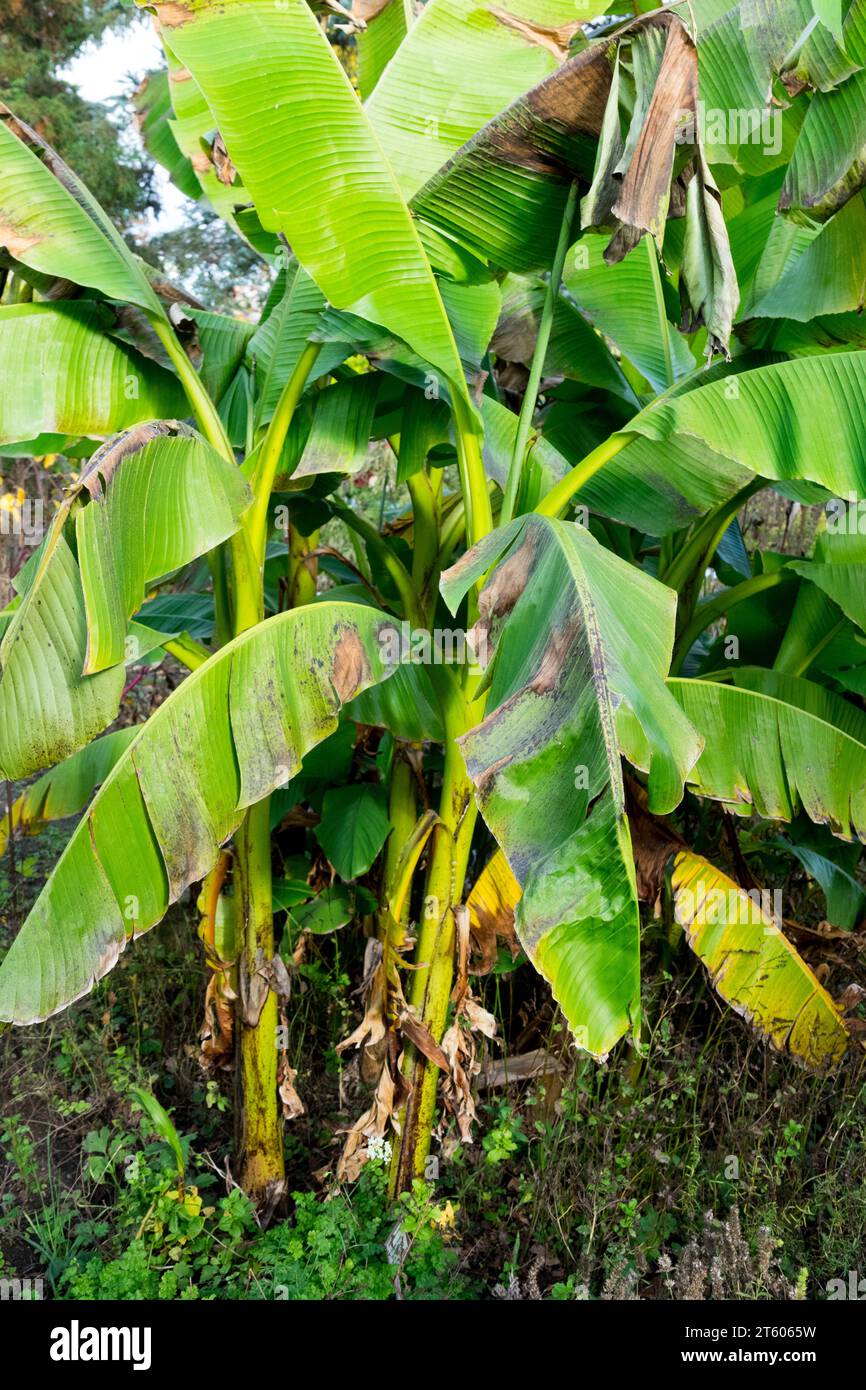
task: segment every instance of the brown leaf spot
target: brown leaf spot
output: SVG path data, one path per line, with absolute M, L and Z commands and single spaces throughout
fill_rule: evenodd
M 546 647 L 539 667 L 528 687 L 537 695 L 546 695 L 554 691 L 560 680 L 562 670 L 574 645 L 582 624 L 580 616 L 576 613 L 566 626 L 554 631 Z
M 187 5 L 180 3 L 176 0 L 167 0 L 167 3 L 157 3 L 156 8 L 157 19 L 162 26 L 169 29 L 178 28 L 195 20 L 195 15 Z
M 534 566 L 536 556 L 537 542 L 533 530 L 527 530 L 520 546 L 498 567 L 479 598 L 479 613 L 488 626 L 494 618 L 500 621 L 508 616 L 523 593 Z
M 552 54 L 561 63 L 568 55 L 569 44 L 580 28 L 580 24 L 576 21 L 555 27 L 536 24 L 493 6 L 488 6 L 488 11 L 504 25 L 515 30 L 529 43 L 543 48 Z
M 332 672 L 332 681 L 336 692 L 341 702 L 346 702 L 356 694 L 364 681 L 370 678 L 370 667 L 363 645 L 355 629 L 346 626 L 336 644 Z
M 4 216 L 0 213 L 0 244 L 6 247 L 10 254 L 18 259 L 23 259 L 27 252 L 42 241 L 43 237 L 22 234 L 13 223 L 6 220 Z

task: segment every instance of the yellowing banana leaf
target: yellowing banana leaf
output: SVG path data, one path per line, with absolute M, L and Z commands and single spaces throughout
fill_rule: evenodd
M 531 517 L 518 520 L 478 545 L 442 577 L 442 592 L 452 612 L 473 582 L 497 564 L 479 600 L 482 629 L 495 646 L 487 718 L 461 740 L 467 768 L 475 784 L 480 808 L 524 891 L 516 915 L 517 935 L 538 969 L 548 979 L 579 1044 L 596 1056 L 605 1055 L 622 1035 L 639 1027 L 639 927 L 634 870 L 614 722 L 616 705 L 630 706 L 653 745 L 651 796 L 656 807 L 670 809 L 681 797 L 682 781 L 699 754 L 699 741 L 664 689 L 673 640 L 673 594 L 600 546 L 586 530 L 570 524 Z
M 0 644 L 0 767 L 6 777 L 21 779 L 74 753 L 114 720 L 122 693 L 127 619 L 139 608 L 149 582 L 205 553 L 235 531 L 251 497 L 242 475 L 198 435 L 175 424 L 164 422 L 141 426 L 109 442 L 88 462 L 72 494 L 57 516 L 35 564 L 30 583 Z M 74 505 L 77 560 L 65 534 L 69 512 Z
M 61 305 L 35 304 L 0 306 L 0 442 L 17 443 L 52 434 L 103 438 L 148 419 L 185 417 L 189 409 L 177 378 L 155 362 L 103 332 L 103 314 L 96 304 L 80 301 Z
M 278 615 L 235 639 L 189 676 L 140 729 L 110 773 L 62 855 L 0 968 L 0 1020 L 27 1023 L 47 1017 L 86 993 L 114 964 L 129 940 L 153 927 L 189 884 L 203 878 L 216 861 L 220 849 L 240 824 L 245 808 L 262 799 L 297 771 L 305 754 L 336 728 L 341 704 L 389 673 L 377 636 L 384 615 L 356 604 L 323 603 Z
M 498 944 L 501 940 L 510 946 L 513 959 L 519 951 L 514 928 L 515 907 L 521 896 L 521 887 L 514 875 L 502 850 L 497 848 L 477 878 L 466 900 L 472 934 L 482 960 L 472 968 L 476 974 L 487 974 L 496 965 Z
M 838 1007 L 781 931 L 765 903 L 748 894 L 701 856 L 682 850 L 673 861 L 672 887 L 676 914 L 691 947 L 708 970 L 714 989 L 776 1048 L 819 1070 L 838 1066 L 852 1042 Z

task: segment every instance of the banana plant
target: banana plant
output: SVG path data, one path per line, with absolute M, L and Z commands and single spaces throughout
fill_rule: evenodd
M 290 1067 L 274 1041 L 304 940 L 362 918 L 373 942 L 365 1018 L 341 1048 L 360 1047 L 374 1100 L 349 1133 L 342 1171 L 355 1172 L 371 1136 L 394 1133 L 393 1190 L 424 1172 L 439 1094 L 465 1139 L 470 1131 L 473 1036 L 494 1026 L 470 989 L 470 967 L 490 969 L 498 935 L 522 950 L 551 987 L 578 1047 L 602 1059 L 625 1037 L 641 1049 L 640 904 L 668 883 L 683 936 L 722 997 L 781 1050 L 814 1067 L 836 1066 L 857 1043 L 843 1013 L 774 918 L 688 843 L 670 819 L 697 801 L 779 823 L 806 817 L 847 842 L 866 840 L 862 569 L 856 506 L 866 487 L 866 359 L 854 323 L 866 280 L 857 140 L 827 163 L 825 98 L 852 96 L 860 72 L 856 2 L 833 33 L 803 0 L 784 0 L 756 27 L 752 5 L 696 0 L 622 23 L 605 3 L 517 0 L 507 11 L 465 0 L 430 0 L 417 18 L 397 0 L 359 10 L 360 95 L 305 0 L 186 0 L 152 4 L 168 65 L 138 96 L 142 134 L 186 193 L 204 199 L 273 266 L 273 286 L 256 324 L 165 301 L 165 282 L 133 254 L 71 171 L 8 111 L 0 121 L 0 233 L 6 286 L 0 312 L 0 445 L 75 452 L 86 460 L 5 614 L 0 657 L 0 773 L 16 780 L 55 766 L 71 812 L 102 782 L 0 969 L 0 1021 L 32 1024 L 80 999 L 191 885 L 203 882 L 204 938 L 226 988 L 209 993 L 219 1016 L 233 1015 L 241 1089 L 240 1180 L 264 1206 L 278 1199 L 284 1174 L 278 1101 L 297 1114 Z M 844 526 L 827 525 L 809 559 L 745 550 L 737 518 L 752 495 L 768 487 L 799 503 L 844 498 Z M 107 749 L 130 661 L 158 647 L 190 672 L 146 723 Z M 408 505 L 377 527 L 354 506 L 345 482 L 365 468 L 370 440 L 387 441 Z M 317 896 L 311 874 L 272 879 L 273 834 L 297 807 L 337 881 Z M 45 780 L 9 814 L 8 833 L 53 814 Z M 353 726 L 384 731 L 375 775 L 353 757 Z M 705 110 L 754 113 L 761 147 L 738 127 L 703 129 Z M 350 536 L 351 557 L 321 541 L 335 521 Z M 315 565 L 329 566 L 334 587 L 316 592 Z M 288 545 L 274 543 L 281 510 L 288 518 Z

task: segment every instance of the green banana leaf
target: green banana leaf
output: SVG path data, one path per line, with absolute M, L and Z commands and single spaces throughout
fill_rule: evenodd
M 671 592 L 601 547 L 584 528 L 532 516 L 518 520 L 475 547 L 442 577 L 441 590 L 452 613 L 472 583 L 497 564 L 479 600 L 482 627 L 495 644 L 487 718 L 460 740 L 467 767 L 476 787 L 480 808 L 524 891 L 515 921 L 519 939 L 552 988 L 580 1045 L 596 1056 L 605 1054 L 626 1031 L 639 1029 L 639 925 L 634 873 L 614 720 L 617 704 L 631 708 L 654 749 L 649 791 L 655 807 L 668 810 L 680 800 L 682 783 L 701 751 L 698 738 L 664 688 L 673 643 L 674 599 Z
M 733 674 L 734 685 L 702 680 L 670 680 L 667 686 L 704 740 L 704 750 L 688 780 L 699 794 L 722 802 L 741 814 L 754 812 L 767 819 L 792 820 L 800 808 L 817 824 L 826 824 L 838 837 L 866 839 L 866 714 L 820 685 L 799 678 L 753 668 L 742 668 Z M 634 761 L 632 748 L 626 755 Z
M 25 304 L 0 307 L 0 439 L 4 443 L 22 443 L 49 434 L 103 438 L 148 419 L 184 417 L 189 411 L 185 396 L 176 377 L 152 360 L 106 334 L 106 314 L 102 307 L 86 300 L 60 304 Z
M 356 34 L 357 74 L 358 89 L 362 99 L 367 101 L 386 68 L 405 39 L 414 17 L 409 0 L 352 0 L 352 19 L 366 26 Z
M 146 583 L 210 550 L 236 530 L 251 497 L 242 475 L 197 434 L 164 421 L 140 427 L 109 442 L 89 462 L 55 521 L 36 560 L 30 584 L 0 643 L 0 769 L 7 778 L 21 778 L 68 757 L 103 730 L 115 719 L 123 687 L 127 620 L 142 603 Z M 77 559 L 66 537 L 73 507 Z
M 477 0 L 431 0 L 416 19 L 367 103 L 368 113 L 406 199 L 410 198 L 485 124 L 555 70 L 578 26 L 606 10 L 605 0 L 585 0 L 578 13 L 572 0 L 511 0 L 500 7 L 480 4 Z
M 828 220 L 852 197 L 866 185 L 866 72 L 858 72 L 834 91 L 815 93 L 807 113 L 788 170 L 780 198 L 779 209 L 820 222 Z
M 0 1020 L 23 1024 L 44 1019 L 85 994 L 112 968 L 129 940 L 153 927 L 188 885 L 204 878 L 242 819 L 244 810 L 284 783 L 299 767 L 304 754 L 336 728 L 341 704 L 389 673 L 377 636 L 384 615 L 358 605 L 320 604 L 278 615 L 232 641 L 183 682 L 140 729 L 110 773 L 73 836 L 0 967 Z
M 586 233 L 568 255 L 564 271 L 564 284 L 577 305 L 590 322 L 626 356 L 658 392 L 695 370 L 695 360 L 687 342 L 670 321 L 664 295 L 659 293 L 659 277 L 664 271 L 651 265 L 657 251 L 648 237 L 625 259 L 615 264 L 605 263 L 604 252 L 608 238 Z
M 296 256 L 332 304 L 380 323 L 399 335 L 466 395 L 463 373 L 437 286 L 410 214 L 372 128 L 326 38 L 304 0 L 202 0 L 183 5 L 158 7 L 166 44 L 189 71 L 206 100 L 229 153 L 267 231 L 285 234 Z M 291 150 L 291 160 L 275 154 Z
M 820 316 L 860 311 L 866 298 L 866 258 L 862 252 L 866 241 L 866 201 L 861 193 L 854 197 L 796 254 L 788 260 L 782 273 L 749 310 L 749 316 L 785 319 L 806 323 Z
M 166 170 L 175 186 L 187 197 L 198 200 L 201 195 L 201 185 L 190 160 L 180 149 L 172 125 L 174 115 L 169 72 L 164 69 L 147 73 L 135 94 L 136 124 L 139 135 L 149 154 Z
M 12 803 L 11 826 L 13 833 L 35 835 L 45 824 L 75 816 L 85 809 L 96 787 L 100 785 L 138 732 L 136 726 L 117 730 L 96 740 L 36 780 Z M 8 814 L 0 823 L 0 854 L 5 852 L 10 827 Z
M 866 487 L 866 355 L 856 352 L 843 352 L 817 357 L 810 357 L 758 367 L 664 399 L 635 417 L 626 428 L 666 445 L 673 437 L 692 437 L 755 473 L 773 480 L 804 479 L 822 484 L 836 494 L 862 496 Z
M 72 172 L 29 126 L 23 124 L 0 102 L 0 243 L 18 260 L 37 271 L 101 291 L 107 297 L 135 304 L 149 313 L 164 317 L 162 308 L 140 264 L 102 209 Z

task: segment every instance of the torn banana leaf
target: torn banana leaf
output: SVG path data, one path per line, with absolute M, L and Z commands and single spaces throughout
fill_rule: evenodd
M 685 850 L 677 854 L 673 864 L 672 887 L 676 916 L 692 949 L 706 967 L 715 990 L 774 1047 L 818 1070 L 839 1065 L 852 1042 L 839 1009 L 774 921 L 766 906 L 744 891 L 702 857 Z
M 46 824 L 71 817 L 83 811 L 97 786 L 101 784 L 139 730 L 135 726 L 118 730 L 98 739 L 35 781 L 12 804 L 12 834 L 35 835 Z M 10 827 L 8 814 L 0 823 L 0 854 L 5 852 Z
M 681 799 L 683 781 L 700 752 L 700 742 L 663 685 L 672 650 L 675 600 L 671 592 L 599 546 L 588 531 L 566 522 L 523 517 L 479 544 L 442 577 L 442 592 L 452 613 L 473 582 L 497 564 L 479 599 L 480 631 L 495 647 L 486 719 L 461 740 L 467 767 L 476 787 L 480 809 L 524 891 L 515 919 L 518 937 L 538 969 L 548 979 L 579 1044 L 597 1057 L 606 1054 L 624 1033 L 639 1029 L 639 926 L 634 870 L 613 715 L 618 704 L 629 706 L 654 746 L 650 790 L 654 806 L 670 810 Z
M 188 159 L 199 186 L 197 197 L 203 200 L 245 240 L 244 232 L 238 217 L 238 208 L 248 204 L 250 199 L 234 168 L 223 164 L 221 178 L 213 154 L 217 122 L 204 95 L 185 66 L 173 54 L 169 45 L 165 44 L 173 117 L 168 124 L 180 152 Z
M 242 474 L 193 431 L 169 421 L 140 426 L 106 443 L 85 466 L 73 491 L 58 514 L 34 565 L 28 588 L 0 644 L 0 768 L 4 777 L 21 778 L 70 756 L 108 726 L 116 716 L 123 687 L 128 618 L 141 606 L 147 584 L 212 549 L 236 530 L 251 498 Z M 78 559 L 71 545 L 73 527 Z
M 170 75 L 166 69 L 147 73 L 134 96 L 137 131 L 148 153 L 165 169 L 174 185 L 187 197 L 198 200 L 201 195 L 201 187 L 191 161 L 179 146 L 172 125 L 174 116 Z
M 105 309 L 86 300 L 59 304 L 0 305 L 0 443 L 23 444 L 44 435 L 102 438 L 151 418 L 184 418 L 189 409 L 178 379 L 150 358 L 107 335 Z
M 866 839 L 866 714 L 823 687 L 799 678 L 753 668 L 744 668 L 735 674 L 736 686 L 711 681 L 674 679 L 667 686 L 705 742 L 704 750 L 688 779 L 698 794 L 719 800 L 740 813 L 756 812 L 766 819 L 792 820 L 800 808 L 816 823 L 827 824 L 838 837 Z
M 111 772 L 67 846 L 0 968 L 0 1021 L 32 1023 L 50 1016 L 86 993 L 112 968 L 129 940 L 153 927 L 189 884 L 203 879 L 242 820 L 244 810 L 283 784 L 298 770 L 304 755 L 336 728 L 341 704 L 390 673 L 377 638 L 384 615 L 361 606 L 321 603 L 274 617 L 234 640 L 187 678 L 141 728 Z

